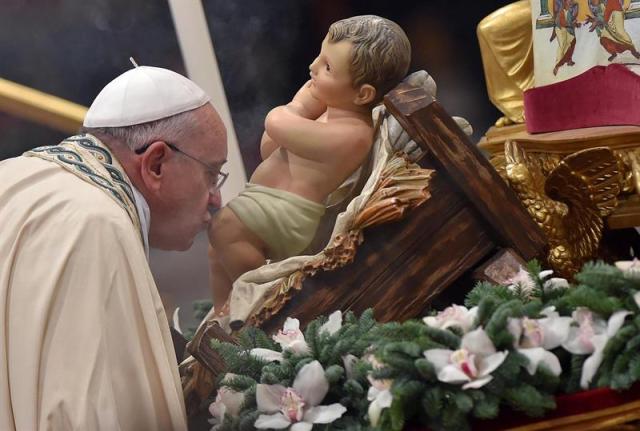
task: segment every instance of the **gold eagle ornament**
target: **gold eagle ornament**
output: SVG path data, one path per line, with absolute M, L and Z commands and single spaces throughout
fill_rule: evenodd
M 609 148 L 603 147 L 592 148 L 574 153 L 562 159 L 546 178 L 539 163 L 528 156 L 524 150 L 514 141 L 506 141 L 505 146 L 506 165 L 505 170 L 507 179 L 529 213 L 545 233 L 549 246 L 548 263 L 560 277 L 570 278 L 577 273 L 585 262 L 596 257 L 604 225 L 603 218 L 609 215 L 617 206 L 617 197 L 622 189 L 622 177 L 617 159 Z

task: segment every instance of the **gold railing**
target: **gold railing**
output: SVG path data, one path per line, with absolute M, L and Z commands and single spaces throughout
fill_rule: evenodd
M 0 110 L 12 115 L 38 123 L 66 133 L 76 133 L 82 123 L 87 110 L 87 107 L 69 101 L 4 79 L 0 78 Z

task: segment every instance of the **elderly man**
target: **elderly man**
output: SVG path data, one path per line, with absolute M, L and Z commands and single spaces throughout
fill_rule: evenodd
M 57 145 L 36 148 L 17 158 L 0 163 L 0 403 L 0 430 L 186 430 L 184 405 L 168 323 L 147 262 L 148 246 L 171 250 L 186 250 L 210 221 L 209 208 L 221 206 L 219 190 L 227 175 L 219 172 L 227 156 L 225 128 L 205 93 L 187 78 L 163 68 L 139 67 L 122 74 L 103 89 L 87 112 L 82 133 Z

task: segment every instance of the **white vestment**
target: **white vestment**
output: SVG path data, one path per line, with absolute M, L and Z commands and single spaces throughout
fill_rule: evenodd
M 0 431 L 79 430 L 187 430 L 184 403 L 168 322 L 146 259 L 135 205 L 102 185 L 100 178 L 72 172 L 78 167 L 72 156 L 64 163 L 24 156 L 0 162 Z M 110 174 L 116 184 L 121 178 L 130 187 L 127 178 L 99 168 L 98 158 L 86 163 L 106 177 Z M 117 161 L 113 159 L 112 166 L 125 175 Z M 89 158 L 90 154 L 77 149 L 82 158 Z M 99 144 L 92 138 L 89 144 Z

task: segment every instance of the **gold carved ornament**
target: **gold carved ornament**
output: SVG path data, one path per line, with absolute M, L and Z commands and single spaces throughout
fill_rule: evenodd
M 545 233 L 549 244 L 548 263 L 560 277 L 571 278 L 586 261 L 595 257 L 602 237 L 603 219 L 613 211 L 617 205 L 617 196 L 622 191 L 623 181 L 618 160 L 609 148 L 603 147 L 588 149 L 576 152 L 562 159 L 546 178 L 541 165 L 538 160 L 532 158 L 514 141 L 508 140 L 505 144 L 505 176 L 531 216 Z

